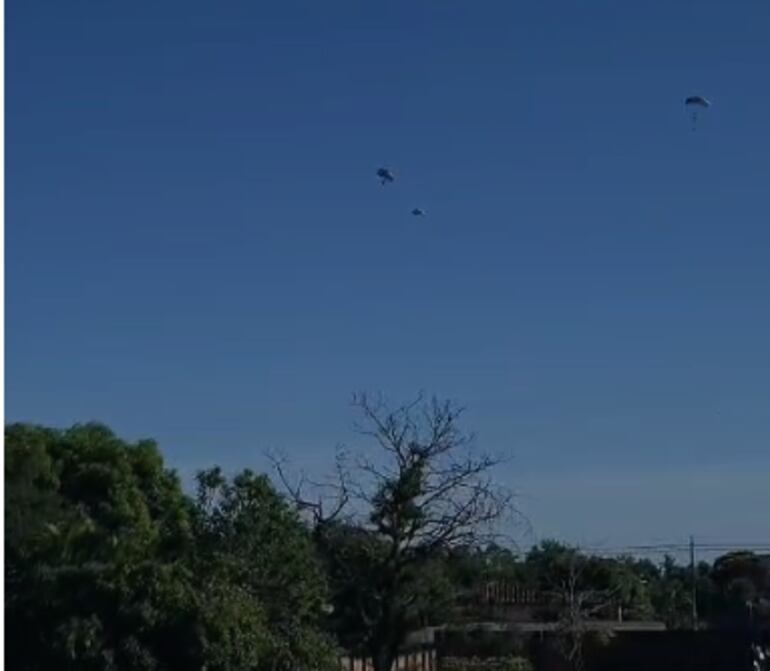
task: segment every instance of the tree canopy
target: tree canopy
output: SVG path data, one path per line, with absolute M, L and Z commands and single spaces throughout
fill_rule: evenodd
M 324 595 L 324 581 L 306 530 L 265 478 L 246 472 L 229 481 L 217 471 L 201 474 L 198 499 L 186 497 L 175 474 L 167 469 L 153 441 L 126 443 L 104 426 L 90 424 L 63 431 L 17 424 L 6 428 L 6 657 L 15 669 L 168 670 L 198 668 L 213 670 L 325 668 L 334 655 L 318 624 Z
M 542 541 L 523 554 L 500 544 L 493 525 L 508 508 L 509 498 L 492 477 L 497 461 L 476 449 L 472 438 L 458 427 L 461 412 L 454 405 L 435 401 L 392 408 L 358 396 L 356 406 L 363 414 L 362 432 L 375 442 L 375 456 L 361 456 L 352 469 L 343 458 L 336 461 L 336 480 L 315 486 L 321 497 L 309 496 L 303 482 L 293 485 L 279 462 L 276 470 L 285 493 L 278 492 L 269 477 L 246 469 L 229 477 L 217 467 L 198 473 L 193 491 L 186 493 L 152 441 L 124 442 L 105 426 L 89 423 L 62 430 L 22 424 L 6 426 L 6 653 L 9 666 L 22 671 L 46 671 L 51 668 L 108 671 L 321 671 L 338 668 L 338 647 L 371 658 L 377 671 L 387 670 L 409 633 L 425 625 L 487 619 L 490 585 L 516 586 L 514 593 L 536 594 L 531 617 L 553 621 L 568 634 L 567 658 L 579 659 L 581 638 L 587 619 L 662 620 L 670 628 L 691 627 L 693 591 L 701 618 L 713 624 L 743 625 L 758 617 L 770 617 L 770 560 L 748 551 L 727 553 L 712 565 L 702 561 L 693 571 L 668 557 L 659 565 L 640 558 L 595 556 L 556 541 Z

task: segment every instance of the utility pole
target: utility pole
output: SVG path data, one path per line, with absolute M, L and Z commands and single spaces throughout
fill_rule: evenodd
M 691 601 L 692 605 L 691 610 L 691 619 L 692 629 L 696 630 L 698 626 L 697 603 L 697 571 L 695 561 L 695 548 L 694 537 L 690 535 L 690 557 L 691 579 Z

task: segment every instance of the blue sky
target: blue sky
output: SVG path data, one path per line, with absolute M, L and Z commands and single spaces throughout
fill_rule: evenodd
M 468 405 L 467 423 L 485 447 L 515 454 L 500 476 L 518 489 L 537 536 L 555 535 L 586 543 L 641 543 L 697 536 L 722 541 L 770 541 L 759 508 L 770 508 L 768 407 L 770 400 L 770 157 L 769 4 L 756 1 L 540 2 L 199 2 L 128 3 L 43 0 L 9 0 L 7 7 L 7 418 L 61 425 L 95 419 L 128 437 L 155 436 L 173 466 L 186 475 L 207 464 L 262 467 L 264 448 L 280 448 L 311 470 L 323 468 L 337 442 L 358 446 L 348 395 L 357 389 L 380 390 L 397 400 L 422 389 Z M 681 101 L 697 92 L 715 103 L 692 133 Z M 382 163 L 398 170 L 398 183 L 384 190 L 373 174 Z M 428 209 L 427 218 L 410 217 L 413 206 Z

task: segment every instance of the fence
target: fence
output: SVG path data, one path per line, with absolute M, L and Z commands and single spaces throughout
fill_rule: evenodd
M 399 655 L 393 664 L 392 671 L 438 671 L 437 650 L 431 646 L 419 646 L 410 650 L 406 650 Z M 372 659 L 366 657 L 350 656 L 345 656 L 340 659 L 342 671 L 373 671 Z
M 479 592 L 478 597 L 481 602 L 490 604 L 511 605 L 534 605 L 543 603 L 545 600 L 542 594 L 537 591 L 518 584 L 506 582 L 495 581 L 486 583 Z

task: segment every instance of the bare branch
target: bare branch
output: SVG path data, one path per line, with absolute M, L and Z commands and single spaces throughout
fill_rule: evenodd
M 287 461 L 285 457 L 278 455 L 274 452 L 268 452 L 267 456 L 283 488 L 299 512 L 309 512 L 315 525 L 330 523 L 340 516 L 351 499 L 350 488 L 350 477 L 346 464 L 347 453 L 339 446 L 335 456 L 335 470 L 332 481 L 322 482 L 311 480 L 302 472 L 293 482 L 287 473 Z M 312 498 L 308 489 L 316 494 Z M 329 509 L 325 510 L 325 503 L 330 505 Z

